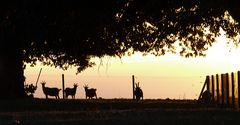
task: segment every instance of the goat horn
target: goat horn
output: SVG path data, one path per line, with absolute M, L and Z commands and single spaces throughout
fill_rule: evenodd
M 46 82 L 44 81 L 42 81 L 41 84 L 46 84 Z

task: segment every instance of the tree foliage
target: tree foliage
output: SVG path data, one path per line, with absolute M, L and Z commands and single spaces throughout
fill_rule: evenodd
M 1 3 L 0 20 L 1 33 L 3 37 L 7 34 L 17 38 L 10 43 L 17 45 L 22 51 L 22 57 L 24 62 L 34 64 L 38 60 L 42 62 L 46 65 L 54 66 L 66 69 L 70 66 L 78 66 L 78 72 L 82 72 L 85 68 L 93 66 L 95 62 L 90 62 L 90 58 L 95 57 L 102 57 L 105 55 L 122 57 L 128 51 L 130 55 L 136 51 L 155 54 L 156 56 L 163 55 L 167 52 L 179 53 L 183 56 L 187 57 L 194 56 L 201 56 L 205 55 L 205 51 L 210 47 L 218 35 L 221 27 L 226 32 L 226 36 L 235 40 L 238 45 L 238 39 L 236 39 L 239 33 L 239 24 L 240 18 L 239 14 L 240 10 L 238 6 L 239 2 L 236 0 L 153 0 L 112 0 L 90 1 L 58 0 L 19 0 Z M 7 47 L 11 45 L 6 43 Z M 2 41 L 6 40 L 2 37 Z
M 240 17 L 236 14 L 240 11 L 236 5 L 239 5 L 236 0 L 228 1 L 220 0 L 214 1 L 216 0 L 167 0 L 163 1 L 155 0 L 146 0 L 138 1 L 129 1 L 128 6 L 122 14 L 121 24 L 124 28 L 121 32 L 126 33 L 122 36 L 127 36 L 122 41 L 130 45 L 126 48 L 132 47 L 134 51 L 139 51 L 147 53 L 152 53 L 156 55 L 164 55 L 167 51 L 174 52 L 179 52 L 183 56 L 189 57 L 190 56 L 204 56 L 206 51 L 212 44 L 217 36 L 220 35 L 220 27 L 226 32 L 226 36 L 230 38 L 234 38 L 238 36 L 239 30 L 239 26 L 238 21 Z

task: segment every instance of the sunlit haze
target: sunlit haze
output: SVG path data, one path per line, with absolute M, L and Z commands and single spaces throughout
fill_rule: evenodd
M 163 99 L 167 98 L 174 99 L 197 99 L 202 88 L 205 76 L 218 73 L 236 72 L 236 71 L 240 70 L 240 57 L 239 59 L 240 49 L 228 48 L 227 40 L 224 36 L 220 36 L 209 50 L 206 57 L 190 58 L 184 58 L 177 55 L 169 54 L 160 57 L 156 57 L 153 55 L 142 56 L 141 53 L 136 53 L 130 57 L 126 56 L 121 58 L 105 57 L 101 59 L 96 58 L 92 59 L 95 60 L 97 65 L 87 69 L 81 73 L 76 75 L 76 68 L 73 67 L 66 71 L 57 68 L 44 66 L 39 63 L 34 67 L 27 66 L 24 72 L 27 84 L 33 83 L 35 85 L 40 69 L 43 68 L 37 85 L 37 89 L 34 96 L 38 98 L 43 98 L 45 97 L 42 91 L 41 81 L 46 81 L 46 86 L 62 88 L 62 73 L 65 77 L 65 87 L 73 87 L 73 83 L 78 83 L 76 98 L 85 98 L 85 93 L 83 87 L 84 84 L 88 84 L 89 87 L 97 88 L 97 93 L 98 97 L 107 98 L 132 98 L 132 75 L 135 75 L 135 81 L 140 83 L 140 87 L 143 89 L 145 99 Z M 60 96 L 62 99 L 62 89 L 60 92 Z

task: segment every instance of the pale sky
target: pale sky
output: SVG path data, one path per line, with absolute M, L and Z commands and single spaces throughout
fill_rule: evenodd
M 76 68 L 72 68 L 66 71 L 57 68 L 42 66 L 40 63 L 34 67 L 27 66 L 25 70 L 26 82 L 27 84 L 36 83 L 37 77 L 41 67 L 43 72 L 41 73 L 36 92 L 34 96 L 39 98 L 43 98 L 45 97 L 42 91 L 41 81 L 46 81 L 46 86 L 62 88 L 62 74 L 65 74 L 65 87 L 72 87 L 74 83 L 78 83 L 76 98 L 85 98 L 85 93 L 83 87 L 84 84 L 88 84 L 89 87 L 97 88 L 97 93 L 98 97 L 107 98 L 132 98 L 132 75 L 135 75 L 135 81 L 140 83 L 140 87 L 143 89 L 145 99 L 163 99 L 167 98 L 174 99 L 197 99 L 202 88 L 205 76 L 219 73 L 236 72 L 240 69 L 240 59 L 238 55 L 240 54 L 240 49 L 228 48 L 226 44 L 227 40 L 224 36 L 220 36 L 215 44 L 209 49 L 206 57 L 190 58 L 185 58 L 175 55 L 169 54 L 159 57 L 152 56 L 154 55 L 142 56 L 139 52 L 130 57 L 127 56 L 120 59 L 118 58 L 108 57 L 104 57 L 101 65 L 99 59 L 94 59 L 97 63 L 97 65 L 84 71 L 76 76 Z M 60 98 L 62 98 L 62 91 L 60 91 Z

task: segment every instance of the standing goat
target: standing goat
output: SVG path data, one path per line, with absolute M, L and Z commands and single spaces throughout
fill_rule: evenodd
M 75 98 L 76 90 L 78 86 L 77 84 L 72 85 L 75 87 L 71 88 L 67 88 L 64 90 L 66 97 L 67 99 L 70 94 L 74 100 Z
M 57 100 L 58 98 L 59 100 L 59 91 L 62 89 L 54 88 L 45 87 L 46 82 L 43 81 L 42 83 L 41 81 L 43 93 L 45 94 L 46 98 L 47 99 L 48 99 L 48 95 L 51 96 L 55 96 Z
M 91 99 L 95 96 L 97 100 L 97 97 L 96 90 L 98 90 L 93 88 L 89 89 L 87 85 L 82 86 L 84 87 L 86 96 L 86 100 L 87 98 Z
M 136 98 L 136 100 L 140 100 L 142 98 L 143 100 L 143 92 L 139 85 L 139 81 L 136 85 L 136 87 L 134 93 L 134 94 Z

